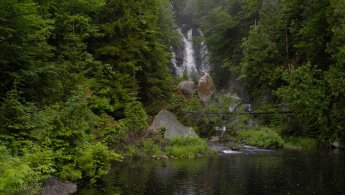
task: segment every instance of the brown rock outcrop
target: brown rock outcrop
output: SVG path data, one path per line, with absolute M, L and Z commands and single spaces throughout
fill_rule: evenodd
M 203 104 L 206 104 L 211 98 L 215 91 L 215 86 L 213 81 L 211 77 L 208 73 L 205 73 L 204 76 L 201 77 L 198 84 L 198 88 L 197 91 L 200 99 Z

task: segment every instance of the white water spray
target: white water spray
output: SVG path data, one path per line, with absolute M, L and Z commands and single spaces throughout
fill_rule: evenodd
M 188 75 L 190 75 L 194 72 L 198 72 L 197 71 L 195 60 L 193 44 L 193 31 L 191 28 L 187 33 L 187 38 L 180 30 L 179 32 L 182 38 L 182 40 L 184 43 L 184 57 L 183 66 L 184 71 L 186 71 Z
M 200 42 L 201 46 L 200 49 L 201 65 L 201 72 L 208 72 L 210 71 L 209 56 L 209 51 L 207 46 L 205 42 L 204 35 L 204 33 L 199 29 L 198 28 L 198 32 L 202 39 L 201 44 Z

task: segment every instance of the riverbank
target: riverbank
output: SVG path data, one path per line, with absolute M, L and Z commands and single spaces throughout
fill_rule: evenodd
M 114 163 L 111 172 L 102 178 L 102 183 L 98 186 L 85 186 L 81 188 L 77 195 L 89 194 L 90 195 L 118 193 L 119 194 L 188 194 L 298 194 L 343 194 L 344 192 L 345 175 L 344 177 L 345 167 L 344 165 L 345 157 L 344 153 L 323 152 L 317 151 L 310 152 L 306 151 L 290 151 L 281 150 L 277 151 L 267 151 L 252 153 L 234 154 L 226 154 L 190 159 L 173 159 L 161 161 L 151 160 L 134 160 Z

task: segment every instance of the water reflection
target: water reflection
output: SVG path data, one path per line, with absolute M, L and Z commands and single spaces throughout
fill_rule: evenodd
M 226 155 L 190 160 L 145 161 L 115 164 L 112 172 L 105 177 L 103 185 L 98 188 L 84 188 L 78 194 L 237 194 L 328 194 L 345 194 L 345 160 L 343 152 L 337 154 L 294 152 L 281 151 L 279 152 L 265 152 L 254 154 L 245 155 L 241 154 L 237 155 Z

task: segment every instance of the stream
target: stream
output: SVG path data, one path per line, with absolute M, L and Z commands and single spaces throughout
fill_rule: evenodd
M 159 195 L 166 194 L 253 194 L 338 194 L 345 194 L 345 153 L 340 151 L 314 151 L 316 152 L 286 151 L 258 151 L 254 153 L 223 154 L 193 159 L 173 159 L 161 161 L 153 160 L 140 161 L 120 162 L 115 163 L 110 173 L 103 178 L 103 183 L 96 188 L 92 187 L 85 187 L 79 190 L 78 194 L 155 194 Z

